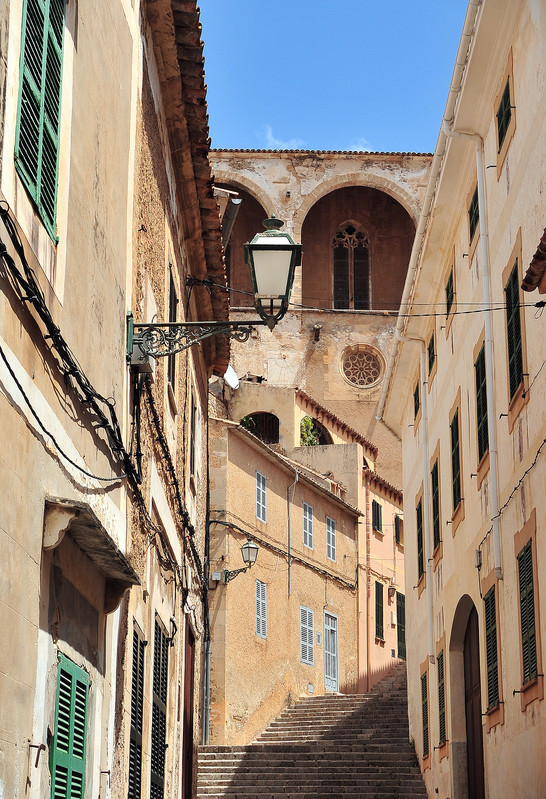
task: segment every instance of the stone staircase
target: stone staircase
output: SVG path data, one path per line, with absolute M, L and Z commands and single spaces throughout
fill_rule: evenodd
M 346 695 L 334 694 L 303 699 L 284 711 L 252 744 L 245 746 L 206 746 L 199 749 L 198 797 L 209 799 L 224 797 L 235 799 L 312 799 L 318 797 L 362 797 L 366 799 L 425 799 L 427 795 L 415 755 L 409 743 L 405 664 L 396 667 L 366 695 Z

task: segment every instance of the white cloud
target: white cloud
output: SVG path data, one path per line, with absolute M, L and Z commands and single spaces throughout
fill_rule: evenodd
M 349 151 L 354 151 L 371 152 L 372 148 L 370 143 L 365 137 L 360 137 L 346 149 Z
M 287 140 L 283 140 L 276 138 L 273 134 L 272 127 L 269 125 L 265 125 L 265 134 L 266 148 L 269 149 L 279 150 L 290 149 L 301 149 L 305 143 L 302 139 L 295 138 Z

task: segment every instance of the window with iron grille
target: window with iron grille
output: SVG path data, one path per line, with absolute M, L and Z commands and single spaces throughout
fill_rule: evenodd
M 450 271 L 447 282 L 445 287 L 446 303 L 446 313 L 448 316 L 453 306 L 454 298 L 454 278 L 453 267 Z
M 266 483 L 267 479 L 266 476 L 257 471 L 256 474 L 256 517 L 265 523 L 267 519 L 266 508 Z
M 336 232 L 332 240 L 333 256 L 334 308 L 351 308 L 357 310 L 365 310 L 370 308 L 369 273 L 369 243 L 367 235 L 350 223 Z
M 88 694 L 89 690 L 89 675 L 61 653 L 58 654 L 57 692 L 55 714 L 55 731 L 51 749 L 51 799 L 83 799 L 85 784 Z
M 509 386 L 509 395 L 511 401 L 523 380 L 523 364 L 520 307 L 520 303 L 518 279 L 518 263 L 517 258 L 505 288 L 507 331 Z
M 152 710 L 150 795 L 151 799 L 163 799 L 164 793 L 166 734 L 167 695 L 168 691 L 168 656 L 169 640 L 164 630 L 156 618 L 154 636 L 153 694 Z
M 439 743 L 442 744 L 446 742 L 446 723 L 445 700 L 445 688 L 444 665 L 444 652 L 442 651 L 438 654 L 437 661 L 438 687 L 438 699 L 439 721 Z
M 420 390 L 419 381 L 417 381 L 414 390 L 413 399 L 414 397 L 414 418 L 416 418 L 418 414 L 420 406 Z
M 329 517 L 326 517 L 326 528 L 327 550 L 327 558 L 333 561 L 336 561 L 336 524 L 335 520 Z
M 420 499 L 416 508 L 417 541 L 418 576 L 419 579 L 424 573 L 424 563 L 423 540 L 423 516 L 422 499 Z
M 383 583 L 376 581 L 375 584 L 375 637 L 382 640 L 384 639 L 384 609 L 383 598 L 384 588 Z
M 372 500 L 372 525 L 373 529 L 379 532 L 382 532 L 382 505 L 375 500 Z
M 303 664 L 314 665 L 314 611 L 301 605 L 300 608 L 300 659 Z
M 267 584 L 256 579 L 256 635 L 261 638 L 266 639 L 267 637 Z
M 511 109 L 510 86 L 509 78 L 505 86 L 496 116 L 497 120 L 498 146 L 498 152 L 501 151 L 511 119 Z
M 498 661 L 496 617 L 496 605 L 495 586 L 493 586 L 484 597 L 485 615 L 486 651 L 487 673 L 487 686 L 488 708 L 494 707 L 498 704 L 499 700 Z
M 436 459 L 432 468 L 431 475 L 432 512 L 433 532 L 433 546 L 435 550 L 440 543 L 440 507 L 439 484 L 439 472 L 438 459 Z
M 312 549 L 313 549 L 313 507 L 307 503 L 303 502 L 303 545 Z
M 429 730 L 428 707 L 428 676 L 426 672 L 421 677 L 421 693 L 422 715 L 423 748 L 423 757 L 429 756 Z
M 461 500 L 461 485 L 460 462 L 459 413 L 457 409 L 450 424 L 451 450 L 452 480 L 453 513 L 456 510 Z
M 144 690 L 144 655 L 146 643 L 138 629 L 134 626 L 133 633 L 132 664 L 131 695 L 130 737 L 129 748 L 128 795 L 128 799 L 141 799 L 142 748 Z
M 435 336 L 434 331 L 429 339 L 428 346 L 428 369 L 429 375 L 432 370 L 435 362 L 436 357 L 435 344 Z
M 172 264 L 169 272 L 169 303 L 168 307 L 169 311 L 169 322 L 177 322 L 177 309 L 178 301 L 175 284 L 172 272 Z M 176 367 L 176 355 L 169 355 L 167 370 L 168 381 L 174 390 L 175 387 Z
M 406 658 L 405 623 L 405 595 L 396 591 L 396 604 L 397 626 L 397 637 L 398 657 L 405 660 Z
M 532 549 L 532 540 L 529 541 L 518 554 L 519 593 L 520 607 L 521 637 L 522 653 L 523 681 L 524 685 L 537 677 L 538 672 L 534 598 L 533 562 Z
M 395 540 L 396 544 L 402 544 L 402 520 L 399 515 L 395 515 L 394 520 Z
M 485 348 L 483 344 L 481 348 L 475 363 L 476 404 L 477 418 L 478 463 L 480 462 L 488 450 L 488 425 L 487 404 L 486 381 L 485 358 Z
M 478 189 L 477 184 L 471 199 L 471 202 L 468 211 L 469 223 L 469 227 L 470 241 L 472 241 L 475 233 L 478 226 L 479 220 L 479 212 Z
M 62 73 L 65 3 L 61 0 L 24 0 L 23 5 L 19 95 L 15 149 L 15 167 L 35 205 L 50 236 L 56 240 L 56 214 L 61 106 Z

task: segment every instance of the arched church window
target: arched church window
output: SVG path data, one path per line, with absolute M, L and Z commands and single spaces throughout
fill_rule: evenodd
M 370 308 L 369 240 L 367 234 L 349 222 L 337 230 L 332 240 L 333 256 L 333 272 L 334 308 L 343 309 L 366 310 Z

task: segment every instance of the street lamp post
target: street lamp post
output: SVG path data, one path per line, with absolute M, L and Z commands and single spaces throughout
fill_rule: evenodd
M 239 341 L 247 341 L 254 325 L 266 325 L 271 331 L 284 316 L 288 307 L 294 279 L 295 267 L 301 264 L 301 244 L 296 244 L 289 234 L 280 230 L 284 223 L 273 216 L 263 222 L 265 230 L 255 235 L 251 242 L 244 245 L 245 262 L 250 268 L 255 306 L 260 318 L 248 322 L 234 321 L 179 322 L 157 323 L 135 323 L 131 311 L 127 315 L 127 361 L 133 365 L 142 365 L 151 357 L 156 358 L 171 355 L 186 349 L 196 343 L 216 335 L 227 335 Z

